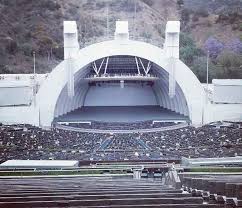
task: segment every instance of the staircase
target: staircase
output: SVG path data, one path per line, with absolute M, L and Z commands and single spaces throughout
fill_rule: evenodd
M 169 208 L 210 208 L 221 207 L 220 205 L 214 204 L 203 204 L 203 197 L 193 197 L 191 193 L 185 192 L 180 189 L 176 189 L 168 185 L 164 185 L 161 180 L 147 179 L 136 180 L 128 177 L 114 177 L 102 176 L 98 177 L 72 176 L 58 176 L 48 177 L 44 176 L 42 177 L 22 177 L 0 178 L 0 207 L 8 208 L 15 207 L 21 208 L 26 207 L 87 207 L 92 208 L 96 207 L 111 208 L 119 207 L 120 208 L 129 207 L 136 208 L 140 207 L 145 208 L 154 208 L 158 207 Z

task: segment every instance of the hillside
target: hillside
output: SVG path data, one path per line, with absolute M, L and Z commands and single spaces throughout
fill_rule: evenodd
M 117 19 L 128 20 L 129 22 L 131 36 L 140 37 L 144 38 L 156 43 L 163 44 L 165 25 L 167 20 L 182 20 L 181 49 L 181 57 L 192 69 L 199 77 L 201 81 L 204 81 L 204 76 L 206 57 L 206 50 L 215 48 L 216 54 L 210 54 L 211 60 L 210 66 L 213 70 L 209 77 L 234 78 L 242 77 L 241 69 L 242 37 L 242 11 L 242 0 L 221 0 L 118 0 L 43 0 L 39 1 L 31 0 L 0 0 L 0 73 L 28 73 L 32 72 L 33 64 L 32 52 L 35 51 L 37 60 L 37 73 L 49 72 L 63 57 L 63 49 L 62 24 L 63 20 L 76 20 L 78 24 L 80 45 L 82 46 L 93 40 L 97 41 L 113 34 L 114 30 L 114 24 Z M 109 30 L 107 33 L 107 11 L 109 15 Z M 136 9 L 136 19 L 135 16 L 135 7 Z

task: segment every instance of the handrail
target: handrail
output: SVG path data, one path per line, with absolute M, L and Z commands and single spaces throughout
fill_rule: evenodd
M 155 128 L 145 129 L 124 130 L 120 130 L 116 129 L 117 130 L 112 130 L 104 129 L 106 130 L 100 129 L 94 129 L 80 128 L 76 127 L 66 126 L 56 123 L 55 126 L 58 129 L 73 131 L 87 133 L 100 133 L 104 134 L 113 133 L 121 134 L 134 133 L 148 133 L 165 131 L 169 130 L 173 130 L 183 128 L 188 126 L 189 125 L 185 122 L 180 124 L 174 125 L 172 126 Z

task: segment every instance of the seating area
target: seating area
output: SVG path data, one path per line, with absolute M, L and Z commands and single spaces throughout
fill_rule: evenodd
M 176 189 L 162 183 L 160 179 L 155 180 L 145 179 L 137 180 L 125 177 L 111 177 L 107 176 L 99 177 L 87 177 L 83 176 L 71 177 L 66 177 L 27 177 L 19 179 L 20 178 L 0 178 L 0 207 L 6 208 L 19 207 L 76 207 L 101 207 L 112 208 L 117 207 L 121 208 L 128 207 L 139 208 L 137 207 L 153 208 L 157 207 L 172 208 L 211 208 L 224 207 L 216 203 L 204 204 L 204 199 L 200 196 L 194 196 L 190 193 L 184 192 L 180 189 Z
M 228 174 L 230 173 L 224 174 L 187 174 L 184 173 L 180 174 L 182 181 L 183 189 L 189 192 L 194 196 L 200 196 L 204 198 L 208 202 L 212 203 L 216 202 L 222 205 L 230 208 L 235 207 L 242 207 L 242 174 Z
M 235 126 L 231 128 L 225 127 L 219 128 L 212 126 L 205 126 L 197 128 L 190 126 L 178 129 L 145 133 L 127 133 L 123 134 L 105 133 L 86 133 L 57 129 L 45 130 L 28 125 L 2 125 L 0 128 L 0 154 L 2 162 L 11 159 L 32 159 L 78 160 L 94 160 L 98 161 L 117 160 L 153 160 L 176 159 L 181 159 L 181 157 L 193 158 L 222 157 L 228 157 L 242 155 L 242 146 L 241 129 Z

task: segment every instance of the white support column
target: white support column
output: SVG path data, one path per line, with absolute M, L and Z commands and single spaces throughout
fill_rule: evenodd
M 129 32 L 128 25 L 128 21 L 116 21 L 116 27 L 114 37 L 115 35 L 115 40 L 124 41 L 124 40 L 128 40 L 129 38 Z
M 105 75 L 107 73 L 107 69 L 109 61 L 109 57 L 107 57 L 106 62 L 104 73 Z
M 98 76 L 99 74 L 105 59 L 104 57 L 99 67 L 98 72 Z
M 78 37 L 77 26 L 75 21 L 64 21 L 64 32 L 63 30 L 64 36 L 64 53 L 65 65 L 68 82 L 68 95 L 69 97 L 73 97 L 74 95 L 74 76 L 73 72 L 74 62 L 75 57 L 78 55 L 79 48 Z
M 144 71 L 146 75 L 148 74 L 151 67 L 150 60 L 148 63 L 146 69 L 141 59 L 140 57 L 139 59 L 141 64 Z
M 96 75 L 99 75 L 101 69 L 103 65 L 105 59 L 104 57 L 101 63 L 97 69 L 97 66 L 95 61 L 94 60 L 92 67 L 93 65 L 94 72 L 95 70 Z M 106 64 L 107 66 L 107 63 Z M 106 71 L 106 68 L 105 69 Z
M 135 58 L 136 64 L 138 72 L 139 76 L 140 75 L 140 71 L 138 61 L 136 56 Z
M 74 95 L 74 81 L 73 66 L 73 59 L 70 57 L 69 59 L 65 60 L 66 64 L 66 68 L 68 73 L 67 72 L 68 80 L 67 88 L 68 92 L 68 95 L 71 99 Z
M 168 58 L 169 78 L 169 95 L 172 99 L 175 96 L 176 82 L 175 76 L 176 72 L 176 63 L 179 58 L 179 42 L 180 26 L 180 22 L 178 21 L 168 21 L 166 27 L 166 37 L 164 47 L 166 55 L 167 60 Z
M 146 74 L 146 71 L 143 63 L 141 59 L 139 57 L 139 60 L 144 71 Z
M 92 65 L 94 72 L 95 70 L 96 75 L 98 75 L 98 72 L 97 67 L 95 61 L 94 61 Z
M 149 60 L 146 71 L 146 76 L 148 74 L 151 68 L 151 64 Z

